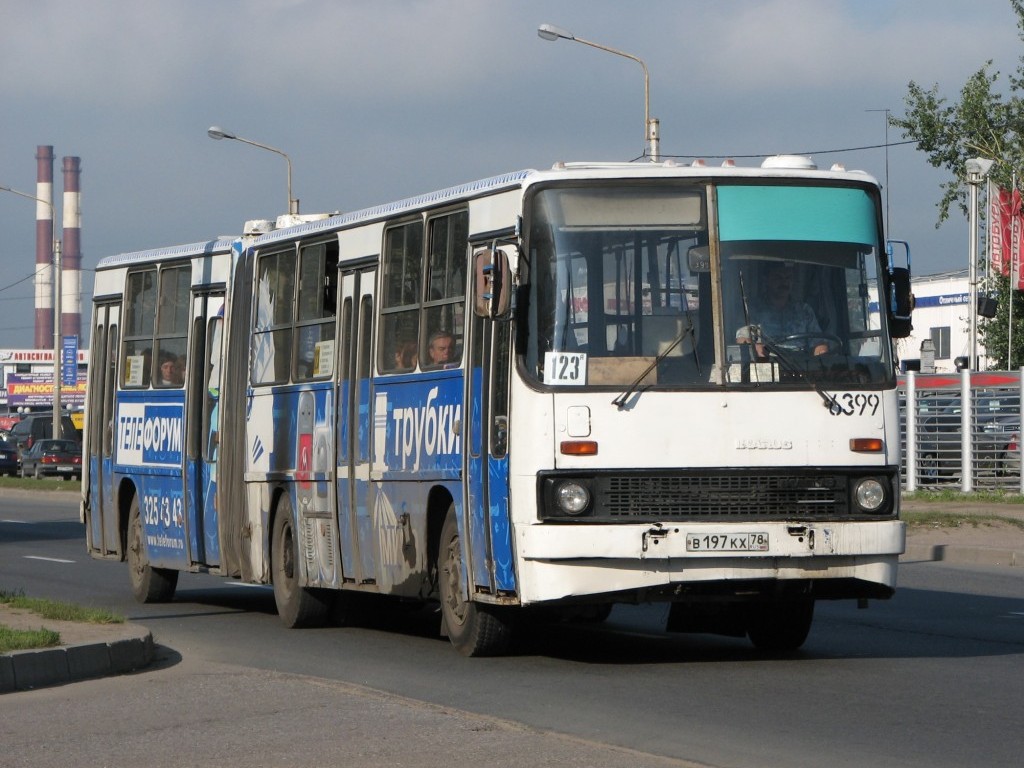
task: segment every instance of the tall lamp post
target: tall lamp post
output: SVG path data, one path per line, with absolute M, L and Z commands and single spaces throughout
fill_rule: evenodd
M 209 137 L 216 140 L 230 139 L 275 153 L 283 157 L 287 164 L 287 183 L 288 205 L 287 210 L 290 215 L 297 215 L 299 211 L 299 200 L 292 196 L 292 164 L 289 156 L 283 151 L 265 144 L 238 136 L 218 126 L 211 126 L 207 132 Z
M 62 437 L 61 406 L 61 342 L 62 326 L 61 247 L 61 239 L 56 236 L 56 215 L 53 203 L 49 200 L 0 185 L 0 191 L 5 191 L 24 198 L 44 204 L 49 207 L 51 215 L 51 237 L 53 244 L 53 265 L 54 275 L 53 288 L 54 292 L 53 303 L 53 361 L 52 436 L 56 439 Z
M 969 309 L 969 345 L 968 370 L 977 371 L 977 337 L 978 267 L 979 211 L 978 188 L 995 162 L 991 159 L 979 158 L 971 158 L 966 161 L 967 181 L 970 188 L 969 228 L 970 232 L 969 255 Z
M 646 64 L 638 57 L 623 51 L 583 39 L 575 36 L 566 30 L 547 23 L 539 25 L 538 36 L 545 40 L 552 41 L 563 39 L 573 41 L 617 55 L 630 59 L 640 64 L 643 70 L 645 93 L 645 141 L 649 147 L 648 151 L 652 162 L 658 162 L 660 158 L 659 141 L 659 119 L 650 117 L 649 100 L 649 74 Z

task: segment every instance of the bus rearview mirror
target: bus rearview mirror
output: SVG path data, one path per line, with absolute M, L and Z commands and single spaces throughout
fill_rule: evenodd
M 511 273 L 507 255 L 500 248 L 490 248 L 477 251 L 474 256 L 475 298 L 474 304 L 475 312 L 478 316 L 493 319 L 506 316 L 510 310 L 511 282 Z

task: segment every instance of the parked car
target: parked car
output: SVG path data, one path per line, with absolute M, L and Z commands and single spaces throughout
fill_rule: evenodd
M 12 477 L 16 476 L 20 470 L 19 450 L 15 441 L 4 439 L 0 441 L 0 473 L 5 473 Z
M 11 430 L 10 439 L 14 440 L 22 453 L 31 448 L 37 440 L 55 438 L 80 442 L 81 434 L 75 426 L 70 415 L 61 415 L 61 435 L 53 436 L 53 417 L 52 412 L 39 412 L 23 415 L 20 421 Z
M 972 458 L 978 471 L 1000 476 L 1019 472 L 1020 462 L 1018 445 L 1021 421 L 1019 397 L 1014 393 L 987 393 L 978 396 L 972 404 L 973 413 Z M 962 468 L 961 405 L 959 399 L 940 400 L 919 410 L 917 437 L 921 482 L 927 483 L 960 476 Z
M 73 440 L 61 440 L 46 439 L 37 441 L 30 449 L 22 454 L 21 463 L 21 477 L 33 476 L 38 479 L 44 476 L 57 476 L 65 479 L 73 477 L 80 480 L 82 473 L 82 452 L 80 444 Z

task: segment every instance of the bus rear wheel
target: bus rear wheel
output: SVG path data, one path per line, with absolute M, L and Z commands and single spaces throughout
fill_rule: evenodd
M 150 565 L 146 552 L 138 498 L 136 495 L 131 502 L 128 525 L 126 555 L 132 592 L 136 600 L 141 603 L 158 603 L 169 602 L 174 596 L 178 579 L 178 570 L 157 568 Z
M 494 608 L 470 600 L 462 594 L 462 586 L 465 581 L 462 563 L 460 539 L 454 505 L 450 505 L 442 528 L 439 550 L 439 587 L 444 631 L 455 648 L 464 656 L 483 656 L 500 654 L 508 647 L 511 633 L 509 624 L 498 616 Z
M 757 649 L 769 652 L 788 652 L 798 650 L 806 640 L 813 620 L 814 599 L 772 602 L 755 606 L 750 617 L 747 632 L 748 637 Z
M 299 552 L 290 499 L 286 493 L 279 499 L 273 525 L 271 562 L 273 591 L 280 619 L 289 628 L 320 626 L 325 623 L 328 615 L 329 601 L 316 590 L 299 586 Z

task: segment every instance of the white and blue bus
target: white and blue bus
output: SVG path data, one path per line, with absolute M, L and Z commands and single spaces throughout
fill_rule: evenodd
M 93 557 L 127 561 L 135 598 L 146 602 L 171 600 L 180 571 L 207 572 L 272 587 L 280 616 L 288 626 L 316 624 L 356 592 L 440 604 L 441 630 L 467 656 L 501 652 L 518 620 L 535 614 L 601 618 L 616 603 L 669 602 L 667 630 L 746 635 L 761 649 L 795 649 L 805 642 L 816 600 L 889 598 L 906 534 L 899 519 L 900 439 L 893 340 L 910 332 L 909 267 L 896 267 L 884 240 L 878 182 L 862 172 L 817 169 L 809 158 L 778 156 L 754 168 L 673 164 L 556 164 L 551 170 L 516 172 L 356 212 L 252 230 L 239 237 L 114 256 L 101 260 L 95 278 L 82 511 Z

